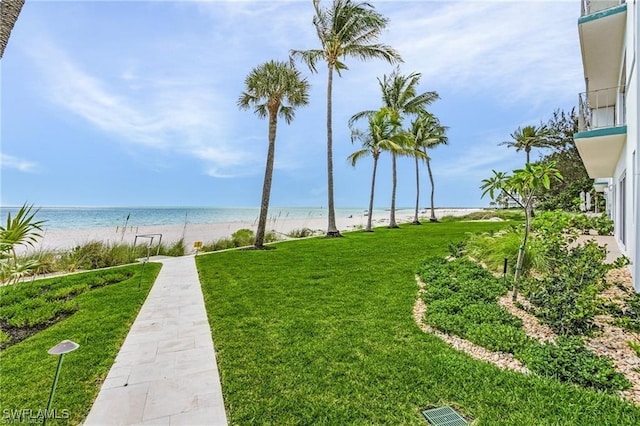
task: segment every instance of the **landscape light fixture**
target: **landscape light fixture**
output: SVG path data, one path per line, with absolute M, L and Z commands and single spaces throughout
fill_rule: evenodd
M 54 355 L 58 355 L 59 357 L 56 371 L 55 376 L 50 395 L 43 423 L 45 426 L 50 412 L 53 399 L 59 376 L 64 355 L 77 349 L 79 346 L 78 344 L 72 341 L 68 340 L 64 340 L 52 348 L 48 350 L 47 354 Z

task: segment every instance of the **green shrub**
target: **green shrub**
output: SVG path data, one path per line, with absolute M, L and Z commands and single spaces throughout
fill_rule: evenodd
M 279 240 L 279 239 L 275 231 L 269 231 L 265 233 L 264 239 L 264 243 L 269 243 L 274 242 Z
M 236 247 L 233 240 L 232 240 L 228 238 L 218 240 L 213 243 L 214 251 L 217 250 L 223 250 L 227 249 L 234 248 Z
M 255 240 L 255 236 L 254 232 L 250 229 L 240 229 L 233 233 L 231 238 L 236 248 L 237 247 L 241 247 L 253 245 Z
M 528 345 L 516 355 L 526 363 L 530 370 L 543 376 L 553 377 L 561 381 L 571 382 L 585 387 L 589 387 L 599 390 L 621 390 L 629 388 L 631 385 L 625 377 L 616 371 L 612 361 L 608 358 L 596 355 L 587 348 L 580 337 L 565 337 L 559 336 L 555 343 Z
M 614 222 L 610 219 L 604 213 L 600 215 L 592 218 L 592 228 L 596 230 L 599 235 L 613 235 L 614 227 Z
M 542 280 L 532 278 L 524 281 L 522 285 L 522 291 L 534 306 L 534 313 L 557 333 L 564 335 L 578 335 L 590 332 L 594 326 L 594 317 L 599 311 L 597 296 L 606 286 L 605 275 L 609 268 L 604 262 L 607 250 L 591 240 L 582 245 L 570 248 L 566 245 L 549 247 L 552 256 L 547 259 L 549 268 Z
M 299 229 L 295 229 L 291 231 L 286 235 L 290 237 L 291 238 L 302 238 L 312 236 L 316 233 L 315 232 L 309 228 L 305 227 Z
M 622 309 L 613 305 L 609 311 L 614 317 L 614 324 L 629 331 L 640 333 L 640 294 L 634 293 L 626 298 L 626 308 Z

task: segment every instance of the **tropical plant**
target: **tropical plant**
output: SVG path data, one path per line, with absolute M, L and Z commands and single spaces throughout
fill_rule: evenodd
M 7 215 L 6 225 L 0 227 L 0 283 L 6 284 L 16 282 L 22 277 L 38 267 L 39 263 L 36 259 L 19 259 L 16 250 L 17 246 L 28 246 L 33 247 L 37 241 L 37 239 L 42 237 L 42 226 L 45 221 L 38 221 L 35 217 L 39 209 L 33 210 L 33 205 L 24 204 L 12 218 L 10 211 Z
M 414 219 L 413 224 L 420 224 L 418 217 L 419 203 L 419 159 L 424 158 L 426 162 L 431 186 L 430 207 L 430 222 L 437 222 L 434 207 L 434 181 L 431 166 L 431 159 L 427 153 L 427 149 L 436 147 L 441 144 L 448 145 L 448 139 L 446 135 L 447 127 L 441 125 L 438 119 L 431 114 L 425 112 L 420 114 L 412 121 L 410 131 L 415 145 L 418 152 L 423 154 L 423 156 L 415 155 L 416 179 L 416 202 Z
M 536 193 L 542 188 L 549 188 L 551 184 L 552 180 L 561 180 L 562 176 L 555 167 L 554 163 L 546 164 L 535 164 L 527 163 L 524 169 L 520 169 L 514 170 L 512 175 L 508 175 L 502 172 L 497 172 L 493 169 L 494 176 L 483 180 L 481 187 L 484 191 L 482 195 L 484 197 L 488 193 L 491 199 L 495 199 L 496 195 L 503 192 L 525 211 L 525 228 L 522 243 L 519 247 L 513 286 L 513 301 L 517 300 L 518 281 L 522 268 L 527 241 L 531 225 L 531 206 Z
M 399 134 L 396 130 L 400 125 L 399 117 L 394 112 L 384 107 L 368 118 L 368 127 L 367 132 L 352 128 L 352 142 L 360 140 L 363 148 L 353 153 L 348 158 L 348 160 L 354 168 L 356 164 L 361 158 L 371 155 L 373 158 L 373 168 L 368 218 L 365 232 L 373 232 L 372 225 L 372 217 L 374 198 L 376 176 L 378 160 L 383 151 L 387 151 L 392 153 L 405 152 L 407 148 L 403 147 L 406 140 L 400 132 Z
M 355 2 L 351 0 L 334 0 L 331 6 L 327 8 L 320 8 L 320 0 L 314 0 L 313 4 L 315 11 L 313 22 L 321 45 L 321 49 L 301 50 L 291 50 L 291 58 L 301 58 L 313 73 L 317 72 L 316 64 L 320 61 L 326 62 L 328 71 L 327 79 L 327 164 L 328 186 L 328 222 L 327 237 L 337 237 L 342 236 L 337 228 L 335 217 L 333 171 L 332 107 L 332 84 L 334 71 L 341 77 L 341 71 L 349 69 L 343 61 L 350 56 L 363 60 L 380 58 L 392 63 L 401 61 L 400 55 L 388 45 L 375 43 L 381 32 L 387 27 L 388 19 L 377 12 L 371 4 L 364 2 Z
M 390 75 L 384 75 L 382 80 L 378 79 L 382 95 L 382 100 L 383 106 L 394 112 L 401 120 L 406 116 L 411 116 L 422 113 L 426 113 L 426 107 L 439 98 L 437 92 L 425 92 L 418 95 L 417 88 L 421 77 L 420 73 L 414 72 L 407 75 L 400 74 L 399 69 L 395 69 Z M 395 216 L 395 208 L 397 177 L 397 153 L 392 153 L 392 177 L 393 181 L 389 228 L 398 228 Z M 364 117 L 369 116 L 375 111 L 361 111 L 350 118 L 350 124 Z M 423 158 L 423 154 L 416 150 L 414 145 L 413 154 Z M 413 143 L 407 132 L 406 136 L 409 138 L 408 144 Z
M 510 135 L 513 140 L 501 142 L 499 145 L 504 145 L 515 148 L 517 152 L 524 150 L 526 154 L 526 163 L 530 163 L 530 153 L 533 148 L 541 148 L 550 147 L 553 143 L 550 138 L 550 133 L 548 128 L 543 123 L 538 126 L 529 125 L 522 127 L 518 127 L 517 130 Z
M 578 130 L 578 115 L 573 108 L 568 112 L 560 110 L 555 110 L 546 125 L 549 130 L 549 140 L 552 152 L 541 158 L 540 162 L 555 162 L 557 168 L 563 176 L 563 181 L 553 186 L 548 190 L 541 191 L 537 198 L 536 207 L 543 210 L 554 210 L 558 208 L 569 211 L 578 211 L 580 203 L 573 203 L 580 192 L 591 192 L 593 197 L 593 203 L 597 213 L 599 208 L 605 208 L 602 204 L 604 200 L 593 189 L 593 179 L 589 177 L 574 142 L 573 136 Z
M 259 220 L 254 245 L 258 248 L 263 248 L 274 165 L 276 132 L 278 116 L 282 117 L 288 125 L 293 119 L 295 108 L 306 105 L 308 101 L 309 84 L 291 64 L 271 60 L 253 69 L 245 79 L 245 90 L 237 101 L 239 108 L 246 109 L 253 107 L 256 114 L 261 118 L 268 118 L 269 122 L 268 141 L 268 149 Z

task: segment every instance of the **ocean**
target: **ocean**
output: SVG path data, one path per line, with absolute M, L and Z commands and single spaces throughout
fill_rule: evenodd
M 36 215 L 36 220 L 45 220 L 44 229 L 51 230 L 97 228 L 132 226 L 199 224 L 244 221 L 257 222 L 260 208 L 181 207 L 40 207 Z M 269 207 L 269 219 L 299 219 L 323 217 L 327 217 L 327 209 L 323 208 L 301 207 Z M 364 215 L 366 210 L 362 208 L 336 208 L 336 216 Z M 0 220 L 2 224 L 6 223 L 8 213 L 14 216 L 20 207 L 0 207 Z

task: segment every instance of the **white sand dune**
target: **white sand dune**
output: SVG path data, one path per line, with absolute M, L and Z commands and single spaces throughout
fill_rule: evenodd
M 240 229 L 249 229 L 256 230 L 257 224 L 253 222 L 241 221 L 234 222 L 178 225 L 157 225 L 122 228 L 97 228 L 58 230 L 45 230 L 43 237 L 35 247 L 27 250 L 65 250 L 94 241 L 100 241 L 110 244 L 117 244 L 122 243 L 133 244 L 136 239 L 138 244 L 146 244 L 151 239 L 140 237 L 144 235 L 153 235 L 155 245 L 161 237 L 163 243 L 173 243 L 183 238 L 187 251 L 192 253 L 195 241 L 200 241 L 207 244 L 220 239 L 229 237 L 236 231 Z M 281 237 L 294 230 L 305 228 L 322 231 L 327 229 L 327 217 L 316 217 L 301 219 L 282 218 L 268 220 L 267 229 L 274 231 Z M 342 232 L 346 232 L 364 228 L 367 222 L 367 216 L 363 214 L 346 217 L 336 217 L 337 228 Z M 439 219 L 444 216 L 459 216 L 482 209 L 436 209 L 436 215 Z M 413 210 L 397 210 L 396 219 L 398 223 L 411 222 L 413 218 Z M 373 226 L 385 226 L 389 221 L 389 216 L 387 212 L 383 214 L 374 214 L 373 221 Z M 427 216 L 427 212 L 422 210 L 421 217 Z

